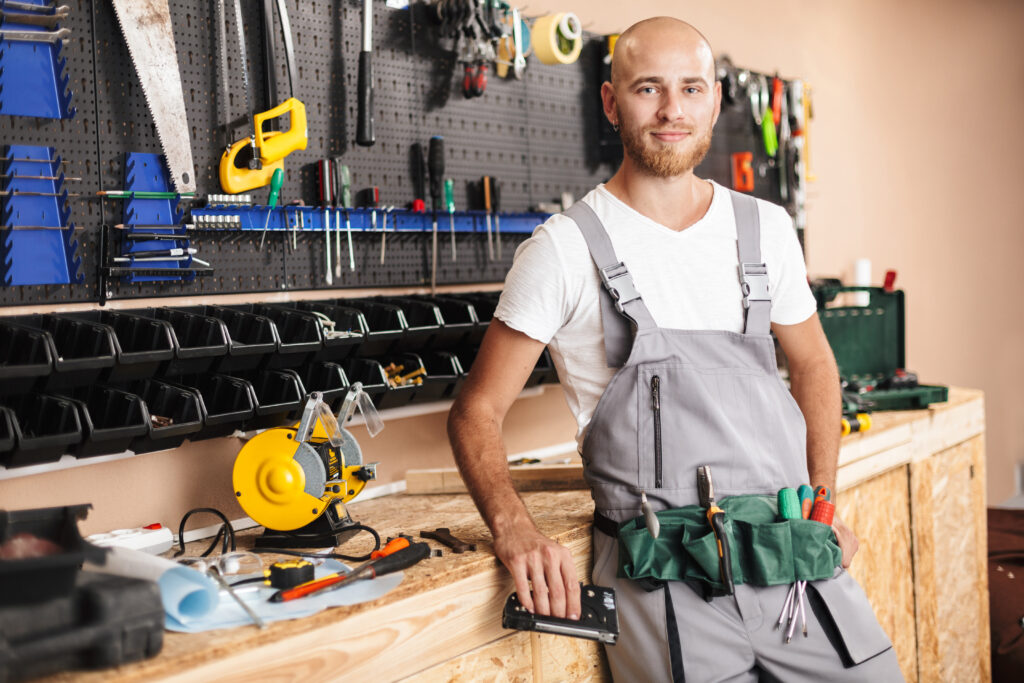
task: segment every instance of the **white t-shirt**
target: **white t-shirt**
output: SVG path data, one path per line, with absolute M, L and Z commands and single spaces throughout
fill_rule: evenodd
M 677 232 L 642 215 L 600 185 L 581 199 L 595 211 L 607 230 L 618 259 L 626 264 L 655 322 L 664 328 L 742 332 L 744 320 L 738 268 L 737 235 L 733 208 L 728 190 L 713 181 L 713 198 L 707 213 L 690 227 Z M 607 367 L 601 318 L 599 275 L 576 222 L 558 213 L 547 220 L 517 250 L 494 315 L 510 327 L 548 345 L 570 408 L 578 422 L 577 440 L 581 439 L 605 387 L 617 370 Z M 788 325 L 803 322 L 817 310 L 808 285 L 803 257 L 790 216 L 782 207 L 758 199 L 761 228 L 762 258 L 767 266 L 772 303 L 771 322 Z

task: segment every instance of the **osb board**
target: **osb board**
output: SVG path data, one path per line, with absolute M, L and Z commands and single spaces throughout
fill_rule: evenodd
M 396 495 L 349 505 L 353 518 L 376 528 L 383 537 L 447 526 L 456 537 L 478 545 L 476 551 L 428 559 L 406 571 L 402 585 L 379 600 L 354 606 L 333 608 L 304 619 L 273 623 L 265 630 L 240 628 L 197 634 L 166 633 L 163 651 L 156 658 L 107 671 L 59 674 L 48 681 L 213 681 L 245 679 L 250 681 L 363 680 L 387 681 L 402 678 L 504 637 L 508 632 L 500 627 L 500 614 L 506 598 L 514 590 L 510 576 L 494 557 L 489 533 L 468 495 L 439 497 Z M 541 531 L 571 549 L 582 581 L 589 575 L 593 501 L 584 491 L 525 493 L 523 498 Z M 355 554 L 371 549 L 365 534 L 342 546 L 340 552 Z
M 850 573 L 863 587 L 881 624 L 892 641 L 904 676 L 909 681 L 917 680 L 917 644 L 915 622 L 913 571 L 911 553 L 911 524 L 907 466 L 902 466 L 841 493 L 837 500 L 840 517 L 854 531 L 860 542 L 859 549 L 850 568 Z
M 530 633 L 516 632 L 508 636 L 418 674 L 406 680 L 418 683 L 474 683 L 481 681 L 496 683 L 533 683 L 532 649 Z M 556 683 L 586 681 L 612 681 L 602 646 L 592 641 L 541 634 L 537 634 L 540 645 L 543 683 Z
M 976 437 L 910 466 L 911 512 L 914 523 L 913 536 L 914 573 L 918 635 L 918 668 L 921 681 L 984 681 L 990 679 L 990 638 L 989 634 L 984 473 L 984 439 Z
M 559 490 L 578 490 L 587 488 L 583 473 L 582 462 L 571 464 L 535 464 L 511 466 L 509 469 L 513 484 L 518 491 Z M 427 469 L 406 470 L 406 494 L 447 494 L 468 492 L 457 468 L 433 468 Z

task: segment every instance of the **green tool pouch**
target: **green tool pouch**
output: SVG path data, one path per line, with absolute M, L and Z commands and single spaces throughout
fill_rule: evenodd
M 731 553 L 734 584 L 745 583 L 762 586 L 792 583 L 797 580 L 815 580 L 833 577 L 835 566 L 840 566 L 842 554 L 830 526 L 804 519 L 778 520 L 775 497 L 750 495 L 725 498 L 719 504 L 725 513 L 725 530 Z M 695 505 L 656 513 L 660 523 L 660 533 L 657 539 L 649 534 L 642 515 L 619 526 L 619 576 L 642 582 L 659 581 L 685 581 L 703 584 L 716 591 L 725 588 L 720 580 L 716 538 L 706 520 L 704 508 Z

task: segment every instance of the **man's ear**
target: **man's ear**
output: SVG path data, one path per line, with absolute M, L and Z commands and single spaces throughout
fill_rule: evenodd
M 616 102 L 614 88 L 610 81 L 605 81 L 601 87 L 601 95 L 604 113 L 606 117 L 612 125 L 619 125 L 620 121 L 617 121 Z
M 715 102 L 712 126 L 713 128 L 719 117 L 721 109 L 722 89 L 721 81 L 715 80 L 714 93 Z

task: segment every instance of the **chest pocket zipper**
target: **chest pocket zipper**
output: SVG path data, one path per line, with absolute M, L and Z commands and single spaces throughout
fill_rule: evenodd
M 661 417 L 660 378 L 657 374 L 651 377 L 651 390 L 653 407 L 654 427 L 654 456 L 655 478 L 655 488 L 659 489 L 662 488 L 662 440 Z

